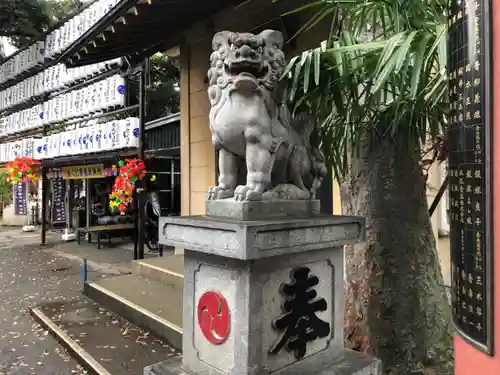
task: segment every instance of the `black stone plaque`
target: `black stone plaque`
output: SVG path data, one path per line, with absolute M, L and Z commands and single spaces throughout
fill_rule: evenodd
M 28 215 L 27 188 L 25 183 L 19 183 L 14 185 L 13 184 L 14 207 L 14 211 L 15 215 L 24 216 Z
M 453 322 L 460 335 L 470 343 L 488 354 L 493 355 L 493 286 L 492 281 L 493 253 L 492 208 L 492 113 L 491 40 L 491 20 L 489 0 L 450 0 L 449 31 L 449 54 L 450 110 L 449 139 L 449 183 L 451 227 L 452 297 Z
M 51 180 L 52 182 L 52 202 L 51 223 L 66 223 L 66 181 L 61 178 L 55 178 Z

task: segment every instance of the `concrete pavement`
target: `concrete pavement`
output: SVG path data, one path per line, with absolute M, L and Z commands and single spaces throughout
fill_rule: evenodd
M 14 374 L 25 375 L 31 374 L 42 375 L 82 375 L 87 373 L 56 341 L 51 334 L 35 321 L 30 314 L 30 307 L 42 311 L 87 352 L 96 358 L 113 375 L 138 374 L 143 367 L 161 360 L 176 353 L 171 347 L 144 331 L 92 302 L 82 294 L 81 264 L 82 257 L 93 259 L 89 266 L 88 279 L 93 280 L 128 272 L 119 265 L 131 261 L 133 254 L 129 251 L 123 252 L 116 248 L 114 254 L 105 250 L 94 250 L 94 245 L 79 246 L 75 243 L 61 243 L 57 234 L 48 234 L 48 246 L 40 247 L 39 232 L 24 233 L 18 228 L 2 228 L 0 230 L 0 294 L 2 302 L 0 306 L 0 375 Z
M 27 374 L 48 375 L 87 374 L 84 370 L 61 348 L 48 332 L 35 323 L 29 313 L 28 308 L 44 301 L 52 301 L 62 299 L 72 299 L 78 294 L 81 287 L 80 274 L 78 267 L 67 259 L 51 256 L 33 247 L 29 248 L 13 246 L 12 242 L 0 233 L 0 294 L 2 303 L 0 307 L 0 374 Z

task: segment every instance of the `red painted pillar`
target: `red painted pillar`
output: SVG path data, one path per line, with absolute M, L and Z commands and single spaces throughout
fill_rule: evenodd
M 492 273 L 490 290 L 492 290 L 491 311 L 493 325 L 491 333 L 493 340 L 491 353 L 486 353 L 468 340 L 463 334 L 457 334 L 454 339 L 455 349 L 455 375 L 500 375 L 500 0 L 483 1 L 479 0 L 479 2 L 490 6 L 491 21 L 489 35 L 484 38 L 484 42 L 491 44 L 491 68 L 484 78 L 487 83 L 493 82 L 490 95 L 492 108 L 491 123 L 491 156 L 490 161 L 485 157 L 485 162 L 489 163 L 492 173 L 492 192 L 491 229 L 492 235 L 484 240 L 491 243 L 492 257 L 487 260 L 492 265 L 491 269 Z M 489 23 L 487 16 L 479 22 Z M 485 122 L 484 127 L 489 125 Z M 454 250 L 452 245 L 452 255 Z

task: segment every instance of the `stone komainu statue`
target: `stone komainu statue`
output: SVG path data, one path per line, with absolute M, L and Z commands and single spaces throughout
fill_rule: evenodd
M 281 32 L 266 30 L 257 35 L 246 33 L 220 32 L 215 35 L 212 42 L 211 67 L 208 73 L 209 83 L 208 91 L 211 107 L 209 118 L 213 144 L 219 151 L 219 173 L 218 185 L 209 189 L 209 199 L 214 200 L 234 197 L 237 201 L 247 201 L 285 199 L 312 199 L 317 188 L 326 174 L 324 155 L 310 145 L 310 137 L 314 127 L 314 120 L 310 115 L 302 114 L 293 118 L 286 106 L 277 104 L 274 98 L 275 90 L 286 63 L 283 47 L 284 40 Z M 244 159 L 246 167 L 246 181 L 237 186 L 240 159 Z

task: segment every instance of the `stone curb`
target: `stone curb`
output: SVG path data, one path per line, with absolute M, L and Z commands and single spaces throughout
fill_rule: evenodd
M 44 328 L 48 330 L 65 349 L 82 365 L 85 370 L 94 375 L 113 375 L 108 371 L 77 343 L 72 339 L 48 317 L 38 308 L 30 308 L 30 313 Z

